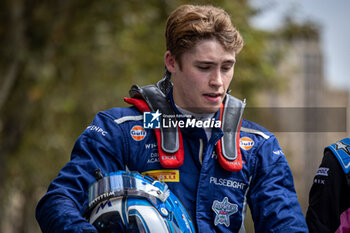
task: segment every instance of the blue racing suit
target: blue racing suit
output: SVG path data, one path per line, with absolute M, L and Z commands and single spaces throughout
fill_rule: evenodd
M 47 193 L 40 201 L 36 210 L 37 219 L 43 232 L 98 232 L 83 217 L 88 205 L 88 186 L 95 181 L 94 172 L 98 167 L 105 174 L 119 170 L 137 171 L 141 173 L 156 177 L 161 175 L 173 193 L 181 200 L 188 211 L 195 225 L 198 232 L 244 232 L 244 221 L 247 205 L 250 207 L 256 232 L 308 232 L 307 227 L 297 197 L 294 187 L 292 174 L 285 157 L 274 135 L 258 125 L 243 119 L 240 135 L 240 141 L 243 164 L 243 169 L 238 172 L 230 172 L 223 169 L 218 162 L 214 146 L 224 133 L 220 128 L 214 128 L 209 141 L 203 128 L 181 128 L 185 155 L 183 165 L 175 169 L 165 169 L 160 164 L 155 134 L 152 130 L 143 128 L 143 115 L 134 107 L 128 108 L 114 108 L 97 114 L 93 121 L 78 139 L 71 154 L 71 160 L 62 169 L 50 185 Z

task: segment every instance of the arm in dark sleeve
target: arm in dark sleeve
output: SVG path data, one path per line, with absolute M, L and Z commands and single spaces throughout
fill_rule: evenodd
M 306 222 L 296 195 L 292 174 L 282 150 L 281 150 L 275 137 L 272 137 L 263 144 L 259 150 L 259 160 L 257 164 L 256 173 L 253 178 L 252 187 L 250 197 L 250 204 L 256 232 L 308 232 Z
M 95 228 L 82 216 L 87 209 L 88 203 L 88 186 L 95 181 L 94 172 L 99 167 L 103 174 L 118 170 L 124 169 L 123 156 L 123 145 L 122 132 L 111 123 L 109 124 L 109 119 L 101 119 L 107 117 L 99 115 L 95 119 L 93 124 L 105 130 L 103 134 L 97 130 L 89 130 L 89 128 L 80 136 L 75 145 L 72 152 L 71 159 L 62 169 L 50 185 L 47 192 L 37 205 L 36 212 L 36 217 L 43 233 L 74 232 L 97 232 Z
M 310 232 L 315 232 L 319 233 L 328 232 L 335 232 L 340 223 L 339 217 L 342 211 L 341 202 L 341 190 L 347 186 L 345 176 L 339 162 L 330 150 L 326 150 L 320 167 L 314 179 L 314 181 L 309 194 L 309 207 L 306 215 L 306 219 Z

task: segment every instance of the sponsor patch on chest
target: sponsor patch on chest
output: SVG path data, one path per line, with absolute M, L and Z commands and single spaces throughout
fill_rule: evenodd
M 178 182 L 180 181 L 180 177 L 179 170 L 154 170 L 150 171 L 146 171 L 142 173 L 142 175 L 146 175 L 153 178 L 153 179 L 166 182 Z
M 130 131 L 130 134 L 132 138 L 136 141 L 140 141 L 144 139 L 145 138 L 147 133 L 146 133 L 145 129 L 142 126 L 136 125 L 135 126 L 134 125 Z
M 240 148 L 244 150 L 249 150 L 254 146 L 254 142 L 251 138 L 247 137 L 242 137 L 240 140 Z

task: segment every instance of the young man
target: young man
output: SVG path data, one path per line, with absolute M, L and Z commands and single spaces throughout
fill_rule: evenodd
M 314 178 L 314 182 L 310 191 L 309 200 L 309 207 L 306 215 L 306 219 L 310 232 L 317 233 L 335 232 L 340 233 L 350 232 L 350 138 L 345 138 L 325 148 L 323 158 L 320 166 Z
M 173 87 L 169 83 L 167 77 L 155 86 L 139 87 L 135 85 L 130 92 L 132 98 L 125 100 L 135 106 L 128 108 L 115 108 L 98 114 L 92 123 L 79 138 L 74 147 L 71 160 L 60 172 L 58 176 L 51 184 L 47 193 L 37 205 L 37 218 L 44 232 L 61 232 L 65 229 L 71 232 L 94 232 L 95 228 L 82 217 L 87 208 L 87 191 L 89 184 L 95 180 L 94 171 L 98 168 L 105 174 L 118 170 L 129 170 L 163 179 L 188 210 L 198 232 L 244 232 L 244 221 L 247 203 L 251 209 L 256 232 L 307 232 L 307 227 L 296 196 L 291 171 L 275 137 L 265 129 L 253 123 L 242 119 L 243 110 L 245 103 L 226 94 L 233 76 L 236 57 L 243 46 L 243 41 L 239 33 L 232 25 L 229 15 L 224 10 L 209 6 L 184 5 L 173 11 L 167 22 L 166 33 L 167 50 L 165 54 L 165 63 L 168 77 L 171 72 Z M 161 114 L 163 121 L 155 121 Z

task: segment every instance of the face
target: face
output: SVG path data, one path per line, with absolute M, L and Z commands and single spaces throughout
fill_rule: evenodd
M 189 111 L 196 113 L 214 113 L 219 109 L 225 96 L 225 94 L 232 79 L 234 71 L 235 57 L 234 52 L 227 52 L 224 48 L 217 40 L 213 39 L 199 41 L 191 50 L 184 53 L 181 57 L 181 70 L 178 62 L 174 58 L 169 51 L 166 52 L 165 57 L 165 62 L 168 69 L 172 74 L 174 87 L 173 88 L 173 95 L 175 104 Z

